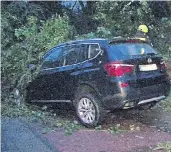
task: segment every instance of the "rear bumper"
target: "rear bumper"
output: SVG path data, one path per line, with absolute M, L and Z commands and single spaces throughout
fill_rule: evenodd
M 154 102 L 158 102 L 162 100 L 168 96 L 170 91 L 170 82 L 166 83 L 164 83 L 155 85 L 142 88 L 138 88 L 134 89 L 130 87 L 129 86 L 121 89 L 121 93 L 116 94 L 112 95 L 109 95 L 105 97 L 103 97 L 103 105 L 107 110 L 116 109 L 125 109 L 151 103 Z

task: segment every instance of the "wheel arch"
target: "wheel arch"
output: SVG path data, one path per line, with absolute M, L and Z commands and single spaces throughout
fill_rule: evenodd
M 97 96 L 100 96 L 99 90 L 95 82 L 94 82 L 81 81 L 77 84 L 76 89 L 74 93 L 76 93 L 77 90 L 78 92 L 78 88 L 86 87 L 85 88 L 87 87 L 87 90 L 88 88 L 90 92 L 92 92 L 96 93 Z
M 95 94 L 97 98 L 98 97 L 99 99 L 100 95 L 100 94 L 97 87 L 95 83 L 90 82 L 80 81 L 76 86 L 74 92 L 73 99 L 72 100 L 74 105 L 74 100 L 77 95 L 77 94 L 80 90 L 84 88 L 85 89 L 89 92 Z

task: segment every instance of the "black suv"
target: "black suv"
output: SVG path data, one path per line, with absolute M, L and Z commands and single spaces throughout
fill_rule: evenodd
M 37 77 L 27 86 L 27 99 L 31 102 L 72 102 L 75 107 L 77 115 L 82 124 L 89 127 L 97 126 L 102 119 L 106 110 L 121 109 L 125 109 L 135 107 L 141 107 L 145 105 L 154 105 L 155 103 L 160 101 L 168 96 L 170 89 L 170 83 L 163 58 L 148 44 L 142 41 L 135 39 L 116 38 L 115 40 L 99 39 L 80 40 L 64 43 L 53 48 L 44 55 L 40 71 Z

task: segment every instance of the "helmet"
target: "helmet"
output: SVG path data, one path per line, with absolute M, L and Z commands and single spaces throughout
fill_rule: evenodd
M 145 25 L 140 25 L 138 28 L 138 30 L 144 32 L 144 33 L 148 33 L 148 27 Z

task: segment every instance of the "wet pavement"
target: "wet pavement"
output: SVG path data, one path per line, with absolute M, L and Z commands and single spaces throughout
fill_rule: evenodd
M 51 146 L 50 143 L 44 138 L 42 138 L 40 132 L 36 131 L 36 130 L 29 126 L 29 124 L 21 120 L 22 119 L 14 118 L 2 117 L 1 120 L 2 127 L 1 130 L 1 151 L 4 152 L 57 152 L 56 148 L 54 148 L 52 144 Z

